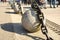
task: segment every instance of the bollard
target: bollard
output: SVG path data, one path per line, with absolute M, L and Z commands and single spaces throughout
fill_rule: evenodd
M 37 18 L 36 12 L 31 9 L 32 10 L 27 10 L 22 16 L 22 24 L 24 28 L 30 32 L 35 32 L 39 30 L 40 30 L 40 26 L 42 25 L 39 25 L 39 22 Z

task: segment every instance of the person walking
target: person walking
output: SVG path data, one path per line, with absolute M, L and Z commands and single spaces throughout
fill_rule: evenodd
M 22 0 L 15 0 L 15 2 L 19 5 L 20 5 L 20 1 Z
M 7 1 L 5 0 L 1 0 L 3 3 Z
M 51 9 L 53 4 L 53 8 L 55 8 L 56 2 L 56 0 L 50 0 L 50 7 Z

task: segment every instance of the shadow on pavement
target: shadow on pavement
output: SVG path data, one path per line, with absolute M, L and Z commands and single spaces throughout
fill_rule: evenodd
M 35 40 L 46 40 L 44 39 L 43 38 L 30 35 L 27 33 L 31 33 L 29 32 L 23 28 L 22 24 L 20 23 L 7 23 L 5 24 L 1 24 L 1 28 L 6 31 L 11 32 L 18 33 L 16 34 L 24 35 L 30 37 Z M 14 25 L 14 26 L 13 27 L 13 25 Z M 29 39 L 28 38 L 28 40 L 29 40 Z
M 13 14 L 17 14 L 14 12 L 6 12 L 4 13 Z
M 13 32 L 14 32 L 13 24 L 9 23 L 10 24 L 6 23 L 8 24 L 1 24 L 1 28 L 6 31 Z

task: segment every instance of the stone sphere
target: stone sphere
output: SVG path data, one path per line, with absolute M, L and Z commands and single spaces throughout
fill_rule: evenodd
M 19 13 L 19 9 L 17 3 L 13 4 L 11 4 L 11 8 L 15 11 L 13 12 Z
M 38 21 L 37 17 L 36 13 L 37 14 L 35 11 L 31 10 L 27 10 L 22 16 L 22 24 L 24 28 L 30 32 L 35 32 L 39 30 L 40 30 L 41 26 L 39 25 L 39 21 Z
M 20 11 L 19 10 L 17 3 L 15 3 L 14 6 L 14 11 L 16 12 Z

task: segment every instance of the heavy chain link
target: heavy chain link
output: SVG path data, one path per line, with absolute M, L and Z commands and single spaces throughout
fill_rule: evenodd
M 37 3 L 35 2 L 37 1 L 33 2 L 31 6 L 33 10 L 37 12 L 37 17 L 41 26 L 41 30 L 44 35 L 45 35 L 47 39 L 45 40 L 54 40 L 52 38 L 47 35 L 48 31 L 45 25 L 44 24 L 43 19 L 44 21 L 44 16 L 39 7 Z

